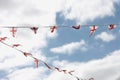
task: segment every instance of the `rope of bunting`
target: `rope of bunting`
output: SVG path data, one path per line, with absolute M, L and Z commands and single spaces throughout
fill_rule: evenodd
M 85 27 L 92 26 L 90 30 L 90 32 L 89 36 L 92 36 L 95 31 L 96 31 L 98 27 L 96 26 L 107 26 L 109 30 L 113 30 L 116 26 L 120 26 L 120 24 L 108 24 L 104 25 L 100 24 L 101 25 L 83 25 L 71 26 L 68 28 L 72 28 L 77 30 L 81 28 L 81 26 Z M 39 28 L 41 27 L 36 27 L 26 26 L 16 26 L 12 27 L 8 26 L 0 26 L 0 28 L 11 28 L 10 32 L 11 32 L 13 37 L 15 37 L 15 33 L 17 32 L 17 28 L 29 28 L 35 33 L 33 34 L 37 34 L 37 32 L 38 28 Z M 69 27 L 67 26 L 45 26 L 42 28 L 50 28 L 52 34 L 56 29 L 64 27 Z
M 33 58 L 37 68 L 39 67 L 39 62 L 41 62 L 50 70 L 57 70 L 59 72 L 63 72 L 64 74 L 68 74 L 74 77 L 78 80 L 80 80 L 77 76 L 73 75 L 73 72 L 76 72 L 73 70 L 69 71 L 64 69 L 63 70 L 58 68 L 59 67 L 52 66 L 54 67 L 49 66 L 47 63 L 42 60 L 35 57 L 30 53 L 22 51 L 22 50 L 17 49 L 18 46 L 21 46 L 21 44 L 11 44 L 13 45 L 6 44 L 4 41 L 8 38 L 6 37 L 1 37 L 0 40 L 1 43 L 16 50 L 20 52 L 26 57 L 28 57 L 28 56 L 32 58 Z
M 22 45 L 20 44 L 13 44 L 12 46 L 5 43 L 3 42 L 8 38 L 6 37 L 0 37 L 0 42 L 5 45 L 10 47 L 22 53 L 24 53 L 22 54 L 26 57 L 30 56 L 29 57 L 33 58 L 37 68 L 38 68 L 39 62 L 42 62 L 48 69 L 53 70 L 57 70 L 59 72 L 63 72 L 64 74 L 68 74 L 74 77 L 78 80 L 80 80 L 77 76 L 73 75 L 74 70 L 69 71 L 67 70 L 62 70 L 57 67 L 53 66 L 54 67 L 49 66 L 47 63 L 40 59 L 38 59 L 31 54 L 32 53 L 25 52 L 16 48 L 17 47 Z M 88 26 L 93 26 L 90 28 L 90 32 L 89 36 L 92 36 L 95 31 L 96 31 L 98 27 L 96 26 L 108 26 L 109 31 L 110 30 L 112 30 L 118 25 L 120 25 L 120 24 L 110 24 L 106 25 L 81 25 L 69 27 L 77 30 L 81 28 L 81 26 L 87 27 Z M 17 32 L 17 28 L 29 28 L 35 33 L 33 34 L 37 34 L 37 31 L 39 27 L 24 26 L 13 26 L 15 27 L 7 26 L 0 26 L 0 28 L 10 28 L 10 32 L 11 32 L 13 37 L 15 37 L 15 33 Z M 56 26 L 44 26 L 44 28 L 48 28 L 49 27 L 51 31 L 52 34 L 57 28 L 67 27 L 69 26 L 58 26 L 60 27 Z M 94 78 L 90 78 L 89 80 L 94 80 Z

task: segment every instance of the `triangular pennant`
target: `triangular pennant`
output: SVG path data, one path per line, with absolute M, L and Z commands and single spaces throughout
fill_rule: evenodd
M 73 70 L 68 72 L 70 75 L 74 75 L 72 73 L 76 71 Z
M 7 38 L 8 37 L 0 37 L 0 41 L 5 41 Z
M 48 69 L 52 69 L 48 64 L 44 62 L 45 65 Z
M 15 34 L 17 31 L 13 26 L 10 31 L 11 32 L 13 37 L 15 37 Z
M 55 68 L 58 72 L 62 72 L 61 71 L 59 68 L 55 67 Z
M 49 29 L 51 29 L 51 33 L 53 33 L 57 27 L 55 26 L 53 26 Z
M 93 25 L 90 30 L 90 35 L 91 37 L 96 30 L 97 30 L 97 26 Z
M 110 24 L 108 27 L 109 30 L 111 30 L 115 28 L 115 25 L 114 24 Z
M 19 44 L 13 44 L 12 46 L 13 48 L 15 47 L 22 46 Z
M 94 80 L 94 78 L 90 78 L 89 80 Z
M 67 72 L 67 70 L 61 70 L 66 74 Z
M 76 26 L 72 26 L 72 28 L 76 29 L 80 29 L 80 25 Z
M 37 33 L 38 27 L 31 27 L 33 28 L 29 28 L 34 31 L 35 35 Z
M 37 69 L 38 68 L 39 62 L 40 61 L 36 58 L 34 58 L 35 60 L 34 61 L 36 65 Z
M 28 57 L 26 56 L 32 56 L 32 54 L 31 53 L 23 52 L 24 56 Z

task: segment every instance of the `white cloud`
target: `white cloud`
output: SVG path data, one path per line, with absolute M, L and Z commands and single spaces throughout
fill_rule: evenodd
M 62 69 L 75 70 L 75 73 L 74 74 L 81 78 L 88 79 L 91 77 L 92 77 L 96 80 L 117 80 L 120 75 L 119 76 L 120 72 L 119 73 L 120 69 L 120 62 L 119 64 L 120 60 L 120 50 L 116 50 L 105 57 L 101 59 L 89 61 L 87 62 L 82 63 L 84 62 L 75 62 L 63 61 L 65 60 L 61 61 L 57 61 L 56 65 L 61 64 L 62 64 Z M 54 72 L 52 72 L 51 75 L 50 75 L 44 80 L 50 80 L 48 79 L 57 80 L 63 80 L 67 79 L 72 80 L 77 80 L 73 77 L 68 76 L 70 75 L 66 75 L 62 73 L 60 73 L 56 71 Z M 64 68 L 63 66 L 64 64 Z
M 113 16 L 115 11 L 114 4 L 120 2 L 119 0 L 96 0 L 92 1 L 86 0 L 56 0 L 58 1 L 54 0 L 50 1 L 46 0 L 34 0 L 36 1 L 30 0 L 32 1 L 27 0 L 23 1 L 24 0 L 16 0 L 18 1 L 13 0 L 9 1 L 10 0 L 1 0 L 0 3 L 0 12 L 1 10 L 0 18 L 1 16 L 0 23 L 2 25 L 13 25 L 24 24 L 41 25 L 52 25 L 56 24 L 56 13 L 58 12 L 62 12 L 62 13 L 66 19 L 73 19 L 78 21 L 78 23 L 85 22 L 89 20 L 93 20 L 99 17 L 104 18 L 102 17 L 109 16 Z
M 3 25 L 14 25 L 25 24 L 40 25 L 38 26 L 45 25 L 45 26 L 48 25 L 46 26 L 51 25 L 55 25 L 56 23 L 56 13 L 60 11 L 62 8 L 62 2 L 63 4 L 64 0 L 57 0 L 59 1 L 54 0 L 50 1 L 46 0 L 42 1 L 43 0 L 34 0 L 36 1 L 30 0 L 32 1 L 27 0 L 25 1 L 21 0 L 15 1 L 16 0 L 6 1 L 8 2 L 1 0 L 3 1 L 0 1 L 1 2 L 3 2 L 1 3 L 5 5 L 2 5 L 3 8 L 0 9 L 1 13 L 0 15 L 1 19 L 0 20 L 1 20 L 0 24 Z M 7 5 L 5 4 L 9 4 L 10 5 Z M 6 7 L 7 6 L 9 7 Z
M 42 77 L 45 75 L 41 75 L 45 73 L 43 72 L 47 71 L 42 67 L 40 67 L 41 69 L 28 68 L 17 70 L 13 72 L 7 76 L 9 80 L 42 80 L 41 76 Z
M 115 40 L 116 36 L 112 34 L 106 32 L 102 32 L 101 34 L 95 36 L 95 39 L 100 39 L 105 42 L 109 42 L 113 40 Z
M 87 45 L 85 41 L 83 40 L 79 41 L 81 42 L 73 42 L 63 45 L 59 47 L 53 48 L 50 49 L 50 51 L 54 53 L 67 54 L 71 54 L 75 51 L 77 50 L 86 51 L 87 50 L 86 45 Z
M 92 0 L 94 1 L 86 0 L 66 0 L 66 2 L 64 4 L 63 14 L 65 18 L 70 19 L 74 19 L 78 21 L 78 23 L 82 22 L 84 23 L 86 21 L 91 20 L 89 21 L 96 19 L 97 17 L 102 18 L 106 16 L 113 16 L 115 11 L 114 7 L 114 3 L 119 3 L 120 1 L 120 0 Z

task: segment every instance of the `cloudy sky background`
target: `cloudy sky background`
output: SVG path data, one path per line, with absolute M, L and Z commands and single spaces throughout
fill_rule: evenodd
M 89 33 L 90 27 L 83 27 L 79 30 L 75 30 L 69 27 L 73 25 L 84 24 L 103 24 L 120 23 L 119 19 L 120 17 L 120 0 L 91 0 L 93 1 L 87 0 L 50 0 L 52 1 L 44 0 L 0 0 L 0 26 L 14 26 L 19 25 L 17 26 L 25 25 L 39 26 L 40 27 L 36 36 L 29 28 L 23 29 L 17 29 L 16 37 L 14 38 L 11 36 L 10 29 L 0 28 L 0 37 L 8 36 L 8 39 L 4 42 L 9 44 L 18 43 L 23 46 L 17 47 L 24 51 L 32 53 L 36 57 L 45 61 L 52 66 L 56 66 L 62 69 L 75 70 L 74 74 L 78 76 L 79 78 L 88 79 L 92 77 L 96 80 L 120 80 L 120 45 L 119 47 L 120 41 L 120 26 L 116 26 L 115 30 L 109 31 L 107 26 L 98 26 L 97 30 L 93 36 L 89 37 Z M 42 63 L 39 64 L 39 68 L 36 68 L 33 60 L 29 57 L 25 57 L 19 52 L 4 45 L 0 42 L 0 80 L 76 80 L 76 78 L 70 76 L 56 71 L 51 71 L 46 68 Z M 64 28 L 59 28 L 53 33 L 50 32 L 50 28 L 42 27 L 45 26 L 50 26 L 53 25 L 69 26 Z

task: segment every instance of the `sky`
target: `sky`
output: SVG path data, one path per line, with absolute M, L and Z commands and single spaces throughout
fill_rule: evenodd
M 51 66 L 55 66 L 61 69 L 74 70 L 74 75 L 78 76 L 81 79 L 88 80 L 92 77 L 95 80 L 120 80 L 120 41 L 120 25 L 116 25 L 116 26 L 113 30 L 109 30 L 107 26 L 101 26 L 99 25 L 120 24 L 119 17 L 120 19 L 120 0 L 63 0 L 0 0 L 0 37 L 8 37 L 8 39 L 4 42 L 10 45 L 18 43 L 22 45 L 16 48 L 24 51 L 29 52 L 37 58 L 42 60 L 46 62 Z M 61 73 L 57 71 L 53 71 L 48 69 L 41 61 L 38 68 L 36 68 L 35 64 L 32 58 L 26 57 L 18 51 L 5 45 L 0 42 L 0 80 L 76 80 L 76 78 L 67 74 Z M 15 37 L 11 37 L 10 28 L 2 28 L 6 26 L 11 26 L 9 27 L 20 26 L 35 26 L 39 27 L 36 35 L 31 29 L 27 28 L 17 28 L 17 32 L 15 33 Z M 71 26 L 75 26 L 77 25 L 95 25 L 98 27 L 95 33 L 90 37 L 89 35 L 91 26 L 82 27 L 78 30 L 73 29 Z M 59 27 L 55 30 L 52 34 L 49 26 L 53 26 L 55 25 Z M 68 26 L 66 27 L 60 27 L 62 26 Z

